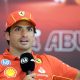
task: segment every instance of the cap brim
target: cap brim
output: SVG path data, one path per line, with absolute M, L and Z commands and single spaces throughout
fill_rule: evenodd
M 27 21 L 28 22 L 35 27 L 37 25 L 30 19 L 22 19 L 17 21 L 11 25 L 6 28 L 8 28 L 21 21 Z
M 32 21 L 34 20 L 28 19 L 22 18 L 24 19 L 21 19 L 15 22 L 14 24 L 17 22 L 22 21 L 26 21 L 30 23 L 34 26 L 36 26 L 35 22 Z

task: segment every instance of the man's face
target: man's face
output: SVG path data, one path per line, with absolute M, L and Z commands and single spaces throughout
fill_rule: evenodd
M 12 26 L 11 31 L 10 29 L 10 34 L 6 33 L 7 35 L 7 40 L 11 41 L 10 42 L 10 47 L 13 48 L 20 50 L 25 50 L 32 49 L 32 46 L 35 39 L 33 27 L 32 26 L 29 22 L 25 21 L 19 21 L 19 22 Z

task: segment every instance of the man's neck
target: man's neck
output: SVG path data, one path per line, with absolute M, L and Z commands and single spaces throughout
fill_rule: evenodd
M 24 50 L 22 50 L 18 49 L 20 50 L 12 48 L 10 46 L 9 51 L 10 53 L 15 56 L 20 57 L 21 54 L 26 53 L 31 53 L 32 51 L 32 49 Z

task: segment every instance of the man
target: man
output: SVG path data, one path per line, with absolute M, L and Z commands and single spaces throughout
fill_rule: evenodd
M 16 11 L 12 13 L 11 13 L 8 18 L 7 21 L 6 31 L 5 33 L 6 39 L 9 45 L 9 49 L 6 49 L 4 53 L 0 55 L 0 80 L 54 80 L 54 78 L 55 76 L 60 77 L 67 78 L 66 80 L 72 79 L 73 80 L 79 80 L 80 78 L 80 74 L 79 70 L 76 69 L 64 63 L 58 59 L 54 57 L 49 55 L 43 54 L 42 55 L 36 54 L 33 52 L 32 51 L 33 42 L 35 41 L 36 25 L 31 17 L 31 14 L 27 13 L 29 12 L 23 11 Z M 26 75 L 26 73 L 22 71 L 21 67 L 20 66 L 20 55 L 23 53 L 28 53 L 32 54 L 35 60 L 35 67 L 34 71 L 29 74 Z

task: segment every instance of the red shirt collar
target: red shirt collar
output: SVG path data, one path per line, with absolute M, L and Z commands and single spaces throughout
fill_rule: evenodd
M 14 60 L 19 59 L 18 57 L 11 54 L 8 50 L 7 48 L 3 54 L 4 57 L 8 59 Z
M 12 55 L 8 50 L 7 48 L 3 54 L 4 57 L 8 59 L 14 60 L 18 59 L 19 61 L 19 57 Z M 32 52 L 32 54 L 34 57 L 35 59 L 36 56 L 37 55 Z

